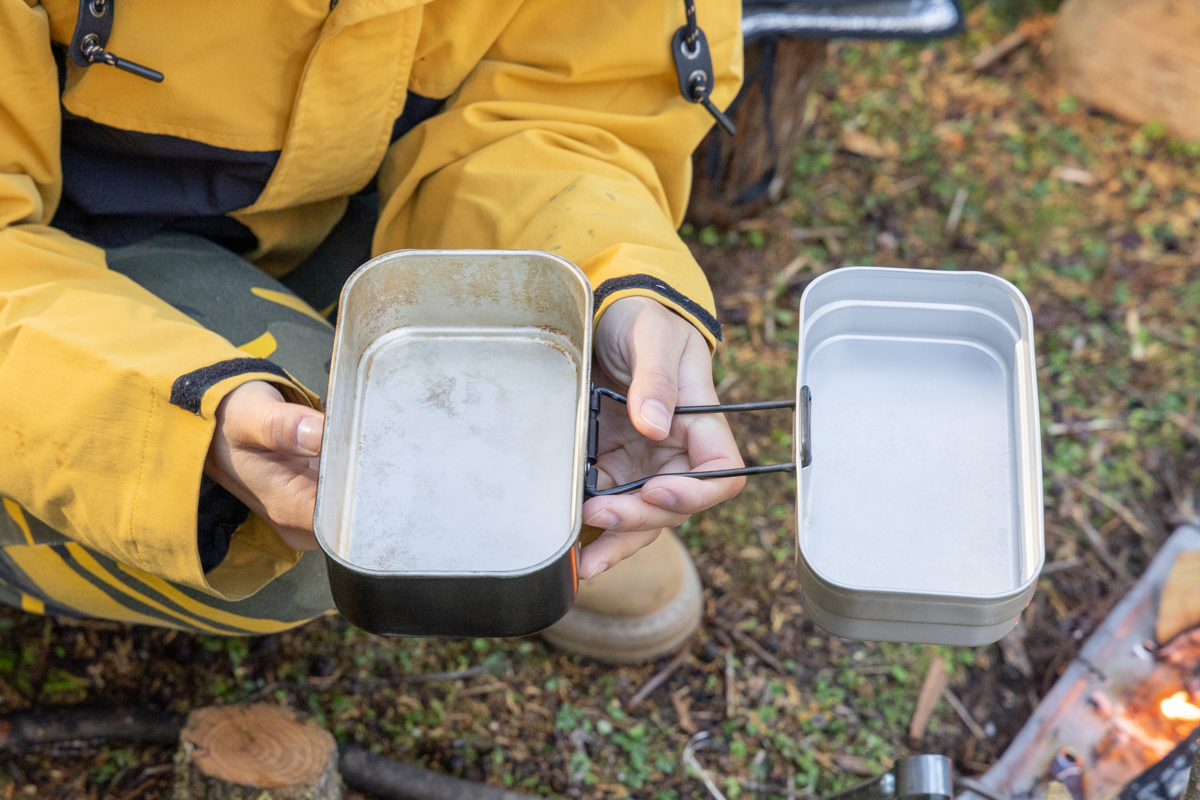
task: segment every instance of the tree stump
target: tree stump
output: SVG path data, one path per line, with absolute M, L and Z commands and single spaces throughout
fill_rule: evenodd
M 826 41 L 774 38 L 751 42 L 745 49 L 745 84 L 728 111 L 738 130 L 732 138 L 715 125 L 693 154 L 693 183 L 687 218 L 694 225 L 714 224 L 725 227 L 758 213 L 765 203 L 778 201 L 789 177 L 797 145 L 812 123 L 806 117 L 810 90 L 825 61 Z
M 1160 121 L 1178 137 L 1200 141 L 1200 0 L 1067 0 L 1059 11 L 1055 28 L 1054 52 L 1060 80 L 1066 89 L 1088 104 L 1135 122 Z
M 286 709 L 264 704 L 202 708 L 191 713 L 180 735 L 180 746 L 175 758 L 174 800 L 340 800 L 341 795 L 337 748 L 331 734 L 310 721 L 304 721 Z

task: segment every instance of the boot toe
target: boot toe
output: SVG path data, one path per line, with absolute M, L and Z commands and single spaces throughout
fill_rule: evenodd
M 664 530 L 653 544 L 594 579 L 582 583 L 576 603 L 566 616 L 541 634 L 554 646 L 607 663 L 626 664 L 648 661 L 674 651 L 689 638 L 699 625 L 702 613 L 702 587 L 696 568 L 684 546 L 670 530 Z

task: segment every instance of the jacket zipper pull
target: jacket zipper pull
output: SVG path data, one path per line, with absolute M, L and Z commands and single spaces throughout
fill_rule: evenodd
M 108 51 L 101 45 L 97 33 L 86 34 L 81 43 L 81 50 L 89 63 L 104 63 L 138 76 L 156 82 L 162 82 L 165 77 L 162 73 L 150 68 L 122 58 Z
M 80 0 L 76 25 L 68 51 L 73 62 L 82 68 L 98 63 L 106 64 L 155 82 L 162 82 L 165 76 L 158 71 L 120 57 L 106 50 L 106 46 L 112 27 L 114 0 Z
M 713 70 L 710 52 L 705 35 L 696 22 L 695 0 L 684 0 L 687 23 L 676 31 L 672 39 L 671 47 L 681 94 L 688 101 L 702 105 L 729 135 L 737 133 L 734 124 L 710 99 L 713 81 Z

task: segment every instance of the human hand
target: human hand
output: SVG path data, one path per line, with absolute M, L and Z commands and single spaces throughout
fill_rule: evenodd
M 216 428 L 205 462 L 205 473 L 269 523 L 288 546 L 298 550 L 312 550 L 318 547 L 312 528 L 324 415 L 315 409 L 286 401 L 276 387 L 264 381 L 251 381 L 234 390 L 221 401 L 216 411 Z
M 615 385 L 629 388 L 627 409 L 612 401 L 602 404 L 598 450 L 598 488 L 607 488 L 655 474 L 733 469 L 744 465 L 724 415 L 711 414 L 674 416 L 675 406 L 717 405 L 708 344 L 692 324 L 650 298 L 628 297 L 611 304 L 596 329 L 594 353 L 599 365 Z M 744 485 L 744 477 L 707 480 L 659 476 L 637 491 L 621 495 L 590 498 L 583 506 L 583 519 L 587 525 L 605 529 L 603 534 L 583 550 L 579 575 L 584 578 L 594 577 L 653 541 L 662 528 L 682 524 L 690 515 L 735 496 Z

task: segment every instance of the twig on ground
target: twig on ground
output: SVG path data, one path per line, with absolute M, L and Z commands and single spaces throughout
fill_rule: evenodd
M 626 711 L 631 710 L 639 705 L 652 693 L 670 678 L 672 674 L 691 657 L 691 646 L 690 642 L 683 646 L 669 664 L 648 680 L 644 686 L 636 692 L 627 705 Z
M 957 697 L 948 686 L 944 686 L 942 690 L 942 696 L 956 713 L 967 727 L 975 738 L 982 741 L 990 737 L 973 717 L 970 712 L 966 707 Z
M 1151 537 L 1150 528 L 1141 520 L 1127 506 L 1091 484 L 1067 473 L 1057 473 L 1056 478 L 1106 506 L 1125 521 L 1135 532 L 1144 537 Z
M 944 233 L 948 237 L 954 235 L 961 220 L 965 205 L 969 193 L 967 187 L 963 187 L 958 189 L 952 202 L 952 205 L 946 221 Z
M 836 226 L 825 227 L 793 228 L 791 234 L 793 240 L 798 242 L 819 240 L 823 239 L 844 237 L 848 235 L 848 229 L 844 227 Z
M 174 764 L 163 764 L 146 768 L 142 771 L 133 787 L 129 790 L 121 795 L 117 800 L 132 800 L 136 797 L 142 796 L 142 793 L 146 786 L 159 776 L 165 773 L 171 772 L 174 768 Z
M 1180 412 L 1168 411 L 1166 416 L 1182 431 L 1200 442 L 1200 425 L 1194 420 Z
M 970 63 L 971 69 L 977 72 L 982 72 L 986 71 L 1029 42 L 1029 36 L 1022 31 L 1017 30 L 1003 38 L 995 45 L 979 53 Z
M 332 681 L 314 684 L 296 681 L 278 681 L 266 684 L 249 695 L 245 702 L 253 702 L 279 690 L 301 691 L 299 690 L 318 691 L 328 690 L 334 686 L 351 684 L 361 688 L 381 688 L 406 684 L 462 680 L 485 675 L 499 675 L 506 671 L 511 664 L 506 658 L 461 670 L 398 676 L 394 678 L 345 678 L 339 681 Z
M 692 736 L 684 747 L 682 758 L 686 766 L 693 770 L 703 783 L 711 796 L 717 800 L 728 800 L 717 786 L 712 776 L 700 763 L 695 754 L 695 749 L 710 737 L 708 731 L 702 731 Z
M 1124 422 L 1114 419 L 1094 419 L 1066 422 L 1055 422 L 1048 425 L 1046 431 L 1047 435 L 1053 436 L 1088 433 L 1105 430 L 1112 430 L 1120 428 Z
M 671 703 L 677 715 L 680 728 L 690 735 L 697 733 L 698 729 L 690 714 L 690 701 L 685 702 L 684 697 L 691 689 L 685 686 L 679 690 L 670 694 Z
M 941 696 L 947 680 L 944 658 L 936 655 L 931 661 L 927 670 L 918 699 L 915 711 L 910 724 L 909 733 L 911 738 L 918 741 L 922 739 L 934 707 Z
M 925 180 L 925 176 L 914 176 L 895 184 L 890 193 L 894 197 L 916 188 L 922 184 Z
M 726 702 L 726 719 L 732 719 L 736 714 L 735 674 L 733 662 L 734 658 L 732 649 L 728 649 L 725 654 L 725 665 L 724 669 Z
M 1176 346 L 1196 352 L 1200 352 L 1200 343 L 1187 340 L 1178 334 L 1163 326 L 1156 323 L 1151 322 L 1144 325 L 1145 329 L 1156 338 L 1160 339 Z
M 1043 575 L 1051 574 L 1075 568 L 1083 564 L 1082 559 L 1077 556 L 1069 558 L 1050 562 L 1045 564 L 1042 570 Z
M 508 684 L 501 682 L 486 684 L 476 686 L 465 689 L 457 693 L 457 697 L 467 697 L 481 695 L 509 689 Z
M 753 652 L 758 658 L 778 672 L 787 675 L 788 671 L 783 664 L 777 657 L 766 651 L 764 647 L 747 634 L 735 628 L 731 630 L 732 637 Z
M 1023 616 L 1019 617 L 1016 625 L 998 642 L 1004 662 L 1011 666 L 1027 678 L 1033 678 L 1033 668 L 1024 644 L 1027 631 Z

